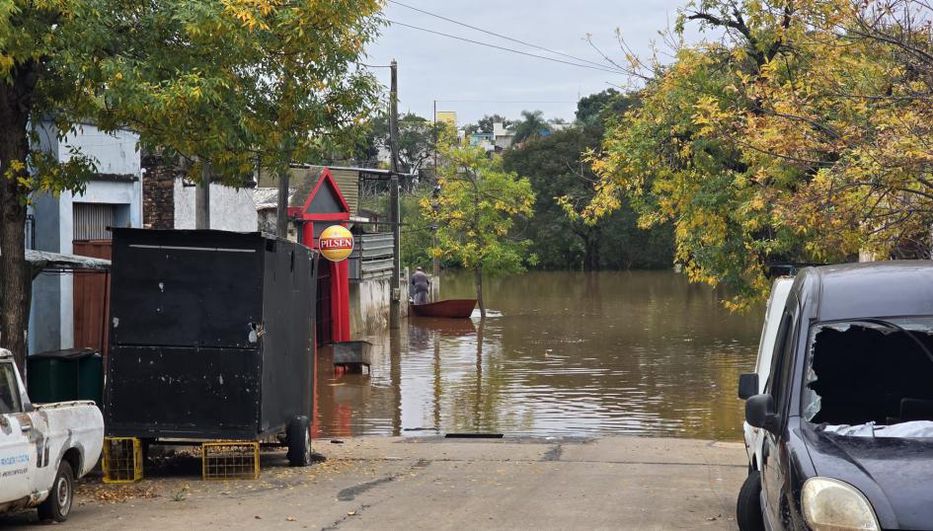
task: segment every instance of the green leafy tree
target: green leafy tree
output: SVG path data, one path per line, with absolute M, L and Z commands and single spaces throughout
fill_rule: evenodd
M 502 123 L 504 128 L 508 129 L 513 125 L 513 121 L 497 114 L 492 115 L 486 115 L 475 124 L 466 124 L 463 128 L 466 135 L 470 135 L 474 133 L 494 133 L 494 123 Z
M 544 118 L 542 110 L 534 111 L 522 111 L 521 115 L 521 119 L 512 124 L 512 129 L 514 136 L 513 140 L 514 144 L 520 144 L 528 140 L 535 139 L 541 137 L 543 133 L 550 130 L 548 123 Z
M 602 136 L 606 122 L 619 120 L 631 108 L 637 105 L 637 94 L 625 94 L 615 89 L 611 88 L 581 98 L 577 105 L 576 117 L 577 121 L 587 128 L 596 128 Z
M 466 123 L 462 128 L 464 134 L 468 137 L 473 134 L 479 132 L 480 130 L 478 125 L 473 123 Z
M 380 0 L 335 0 L 323 2 L 271 0 L 181 0 L 165 2 L 98 0 L 63 0 L 45 1 L 7 0 L 0 2 L 0 266 L 0 337 L 23 363 L 29 281 L 24 264 L 24 229 L 27 204 L 35 193 L 82 192 L 95 162 L 78 154 L 62 165 L 36 147 L 35 130 L 47 118 L 64 135 L 82 121 L 92 120 L 105 132 L 128 126 L 140 133 L 144 143 L 196 160 L 191 170 L 197 173 L 208 163 L 214 176 L 238 182 L 258 164 L 283 171 L 292 160 L 303 160 L 343 140 L 346 128 L 363 120 L 378 88 L 374 78 L 355 64 L 379 28 Z
M 627 205 L 590 223 L 579 214 L 592 200 L 595 194 L 594 184 L 599 180 L 586 160 L 587 152 L 598 147 L 601 140 L 602 126 L 594 125 L 587 127 L 573 127 L 507 151 L 503 155 L 504 168 L 529 178 L 535 193 L 534 220 L 525 230 L 532 243 L 532 250 L 539 258 L 538 267 L 549 269 L 582 269 L 588 271 L 603 269 L 663 268 L 672 266 L 672 230 L 670 225 L 662 225 L 643 231 L 637 227 L 634 212 Z
M 423 267 L 426 271 L 430 271 L 433 262 L 432 247 L 432 220 L 427 217 L 421 206 L 422 201 L 430 196 L 430 188 L 423 187 L 416 190 L 411 194 L 404 194 L 400 199 L 400 212 L 404 224 L 401 245 L 401 256 L 403 265 L 412 269 L 419 266 Z
M 399 118 L 399 157 L 403 170 L 412 173 L 417 173 L 434 155 L 434 148 L 438 137 L 445 124 L 441 123 L 435 124 L 425 118 L 407 112 Z M 388 137 L 386 137 L 386 145 L 388 145 Z
M 430 197 L 432 186 L 421 185 L 416 187 L 409 193 L 404 193 L 399 197 L 400 215 L 402 220 L 400 249 L 402 267 L 414 268 L 420 266 L 430 271 L 433 258 L 432 253 L 432 222 L 426 215 L 421 206 L 422 200 Z M 379 213 L 379 218 L 387 221 L 389 208 L 389 196 L 387 193 L 363 199 L 361 207 Z M 386 226 L 377 228 L 382 231 L 391 231 L 390 227 Z
M 582 269 L 591 271 L 600 269 L 601 234 L 605 220 L 588 224 L 579 219 L 570 219 L 557 199 L 561 197 L 591 198 L 595 176 L 583 159 L 584 154 L 591 145 L 598 143 L 599 138 L 587 138 L 583 128 L 572 128 L 507 151 L 503 154 L 503 167 L 529 179 L 535 194 L 534 221 L 527 229 L 527 234 L 533 243 L 532 248 L 539 259 L 539 266 L 548 269 Z
M 399 160 L 402 172 L 417 173 L 433 157 L 435 141 L 446 124 L 442 123 L 433 124 L 430 120 L 412 113 L 404 113 L 399 118 Z M 375 163 L 380 151 L 388 152 L 390 145 L 388 115 L 380 112 L 359 127 L 359 136 L 350 157 L 364 162 Z
M 381 115 L 376 115 L 351 127 L 348 131 L 349 141 L 337 146 L 326 156 L 324 160 L 333 161 L 342 165 L 366 167 L 379 167 L 380 143 L 381 134 L 377 133 L 377 129 L 383 125 L 379 121 Z
M 477 122 L 478 131 L 486 133 L 494 133 L 494 123 L 502 123 L 505 128 L 509 128 L 513 125 L 513 121 L 506 118 L 498 114 L 491 115 L 486 115 Z
M 515 221 L 532 216 L 535 197 L 529 181 L 503 169 L 500 157 L 494 156 L 490 158 L 482 148 L 457 145 L 447 135 L 441 145 L 441 163 L 438 169 L 440 191 L 435 204 L 430 197 L 422 197 L 421 204 L 425 216 L 437 226 L 437 247 L 432 249 L 433 255 L 458 262 L 466 269 L 473 271 L 478 303 L 482 317 L 487 316 L 483 293 L 483 275 L 523 271 L 527 263 L 533 263 L 536 259 L 527 252 L 532 242 L 514 235 Z

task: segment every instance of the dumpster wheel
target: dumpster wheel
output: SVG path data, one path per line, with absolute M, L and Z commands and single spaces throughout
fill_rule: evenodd
M 311 451 L 310 422 L 307 416 L 297 416 L 292 419 L 287 428 L 286 439 L 288 449 L 287 456 L 290 466 L 310 466 L 312 459 Z

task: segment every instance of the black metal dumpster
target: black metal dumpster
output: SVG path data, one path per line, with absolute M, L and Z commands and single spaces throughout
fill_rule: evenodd
M 30 398 L 37 403 L 63 402 L 77 400 L 93 400 L 99 407 L 102 403 L 103 383 L 103 368 L 101 355 L 94 349 L 68 349 L 34 354 L 27 358 L 27 379 Z
M 136 437 L 149 440 L 166 439 L 204 440 L 211 439 L 259 440 L 287 432 L 290 460 L 296 451 L 310 459 L 310 441 L 307 435 L 312 409 L 313 361 L 312 340 L 315 300 L 317 253 L 301 245 L 252 233 L 126 229 L 113 229 L 110 342 L 105 403 L 107 435 Z

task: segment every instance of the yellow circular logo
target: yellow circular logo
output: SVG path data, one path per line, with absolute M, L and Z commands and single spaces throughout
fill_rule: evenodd
M 319 248 L 322 255 L 327 259 L 333 262 L 340 262 L 346 259 L 353 251 L 354 241 L 352 233 L 346 228 L 340 225 L 333 225 L 326 228 L 319 236 Z

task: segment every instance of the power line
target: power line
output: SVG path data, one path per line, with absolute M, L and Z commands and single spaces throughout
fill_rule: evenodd
M 564 100 L 507 100 L 485 99 L 438 99 L 434 101 L 441 103 L 497 103 L 520 104 L 567 104 L 569 103 L 576 104 L 578 101 Z
M 568 65 L 611 73 L 616 74 L 622 74 L 622 72 L 602 66 L 597 67 L 563 60 L 541 55 L 483 42 L 438 31 L 386 19 L 386 21 L 393 25 L 397 25 L 421 31 L 462 41 L 478 45 L 531 57 Z
M 573 60 L 603 68 L 609 68 L 605 64 L 592 61 L 524 41 L 462 22 L 450 18 L 436 13 L 431 12 L 394 0 L 388 0 L 389 2 L 421 13 L 443 20 L 493 36 L 553 54 L 565 57 Z

